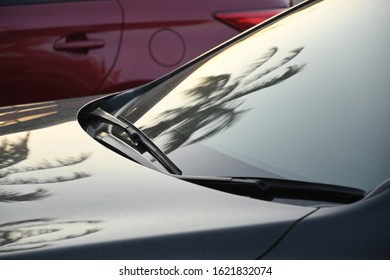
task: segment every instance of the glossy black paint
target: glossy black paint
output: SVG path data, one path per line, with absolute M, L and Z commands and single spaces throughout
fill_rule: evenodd
M 134 163 L 102 146 L 83 131 L 75 119 L 74 110 L 85 103 L 85 99 L 57 102 L 63 115 L 73 114 L 73 120 L 59 116 L 52 121 L 48 115 L 30 121 L 31 129 L 1 136 L 0 177 L 0 258 L 11 259 L 86 259 L 193 258 L 255 258 L 273 244 L 295 221 L 312 212 L 315 208 L 284 205 L 232 195 L 191 184 Z M 8 124 L 8 129 L 21 130 L 22 123 Z M 66 106 L 70 101 L 75 106 Z
M 123 105 L 128 102 L 140 111 L 126 115 L 137 120 L 142 117 L 149 106 L 157 104 L 166 95 L 161 89 L 172 90 L 201 66 L 209 61 L 214 61 L 219 53 L 258 31 L 253 29 L 157 81 L 131 91 L 104 97 L 85 106 L 76 117 L 75 112 L 88 100 L 82 99 L 57 102 L 59 110 L 52 111 L 52 104 L 45 108 L 51 111 L 27 117 L 7 119 L 0 140 L 1 157 L 0 166 L 0 258 L 7 259 L 374 259 L 390 259 L 389 225 L 390 195 L 388 180 L 377 190 L 371 185 L 365 198 L 347 205 L 292 199 L 279 199 L 272 201 L 257 200 L 210 189 L 178 179 L 164 171 L 153 170 L 129 160 L 125 153 L 117 153 L 89 136 L 103 136 L 113 131 L 110 126 L 90 117 L 89 113 L 99 107 L 116 116 L 124 112 Z M 257 169 L 245 163 L 237 165 L 224 154 L 206 147 L 199 141 L 185 152 L 191 168 L 200 166 L 199 171 L 205 170 L 207 165 L 222 163 L 220 170 L 228 173 L 232 170 L 253 172 Z M 388 21 L 386 1 L 346 1 L 351 13 L 362 13 L 367 9 Z M 302 12 L 341 7 L 340 1 L 308 1 L 291 10 L 286 20 L 293 18 Z M 303 70 L 277 84 L 283 86 L 304 74 L 311 73 L 309 61 Z M 216 75 L 214 82 L 223 88 L 227 85 L 226 76 Z M 379 89 L 388 91 L 382 97 L 387 100 L 389 87 L 386 79 Z M 300 58 L 308 49 L 305 45 L 290 61 Z M 282 18 L 278 17 L 259 28 L 270 28 Z M 311 37 L 318 45 L 321 32 L 313 31 Z M 380 62 L 381 67 L 390 67 L 387 55 Z M 192 160 L 201 152 L 208 156 L 202 161 Z M 340 13 L 336 18 L 348 24 L 349 20 Z M 369 31 L 375 21 L 362 23 Z M 332 23 L 338 31 L 342 29 L 336 20 Z M 263 175 L 272 177 L 277 175 L 265 170 Z M 14 116 L 11 107 L 4 116 Z M 155 93 L 160 98 L 147 98 Z M 213 87 L 210 80 L 206 89 Z M 360 37 L 361 30 L 353 35 Z M 263 89 L 273 90 L 277 86 Z M 282 116 L 285 111 L 277 110 Z M 326 89 L 317 86 L 318 91 Z M 208 104 L 199 102 L 207 108 Z M 370 33 L 373 39 L 377 35 Z
M 388 240 L 390 225 L 389 212 L 390 214 L 390 190 L 388 185 L 382 194 L 368 199 L 355 204 L 333 208 L 323 208 L 317 211 L 301 222 L 274 248 L 261 257 L 265 259 L 390 259 L 390 244 Z

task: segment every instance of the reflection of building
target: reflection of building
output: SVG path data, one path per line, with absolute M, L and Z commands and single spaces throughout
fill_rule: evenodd
M 0 128 L 16 124 L 30 121 L 36 119 L 48 116 L 57 113 L 58 108 L 56 102 L 45 102 L 41 103 L 37 103 L 25 105 L 17 105 L 5 107 L 0 108 Z
M 29 131 L 74 120 L 80 107 L 90 101 L 99 97 L 100 96 L 90 96 L 74 99 L 68 99 L 45 102 L 0 107 L 0 135 L 11 134 L 24 131 Z
M 54 242 L 77 238 L 97 232 L 101 230 L 100 225 L 101 221 L 88 220 L 84 221 L 56 221 L 53 219 L 37 219 L 35 220 L 30 220 L 14 222 L 0 225 L 0 253 L 24 250 L 44 247 L 49 246 L 53 242 Z

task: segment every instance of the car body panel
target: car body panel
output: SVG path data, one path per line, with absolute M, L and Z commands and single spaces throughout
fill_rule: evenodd
M 389 214 L 390 212 L 390 191 L 388 185 L 383 193 L 355 204 L 333 208 L 323 208 L 314 213 L 296 225 L 283 240 L 272 250 L 263 257 L 266 259 L 378 259 L 390 259 L 390 246 L 388 239 L 390 224 Z
M 265 10 L 277 8 L 289 8 L 289 1 L 284 0 L 272 1 L 245 0 L 247 1 L 226 0 L 208 1 L 209 0 L 191 1 L 172 0 L 160 2 L 154 0 L 152 5 L 149 1 L 135 0 L 120 0 L 125 12 L 125 19 L 123 37 L 121 50 L 114 70 L 99 90 L 100 93 L 124 90 L 145 83 L 172 71 L 181 65 L 200 55 L 207 50 L 220 44 L 238 34 L 237 30 L 229 27 L 213 18 L 214 13 L 224 11 L 242 11 Z
M 90 95 L 96 91 L 99 86 L 105 79 L 114 63 L 119 50 L 122 20 L 121 8 L 115 0 L 105 0 L 103 1 L 79 1 L 56 3 L 52 4 L 46 3 L 30 5 L 0 6 L 0 82 L 2 89 L 2 96 L 0 100 L 0 105 L 5 105 Z
M 388 23 L 388 0 L 312 1 L 305 2 L 290 10 L 288 18 L 281 16 L 232 40 L 225 45 L 213 50 L 189 64 L 148 85 L 93 101 L 79 111 L 77 124 L 75 111 L 88 99 L 55 101 L 58 111 L 52 111 L 54 105 L 30 105 L 35 118 L 15 118 L 24 112 L 12 113 L 17 107 L 1 108 L 1 115 L 14 117 L 2 129 L 1 145 L 0 214 L 0 258 L 13 259 L 259 259 L 390 259 L 389 234 L 390 179 L 386 180 L 375 188 L 375 184 L 387 177 L 388 137 L 388 80 L 383 78 L 386 73 L 375 73 L 372 69 L 389 69 L 386 44 L 379 44 L 371 53 L 371 42 L 380 42 L 389 36 L 385 27 L 375 34 L 376 27 Z M 340 140 L 333 143 L 345 148 L 332 155 L 344 165 L 369 165 L 367 170 L 333 173 L 321 168 L 321 172 L 348 176 L 355 181 L 347 185 L 352 186 L 367 179 L 371 165 L 360 153 L 366 154 L 376 161 L 376 155 L 383 162 L 377 167 L 380 172 L 365 188 L 366 196 L 351 204 L 324 203 L 296 197 L 271 201 L 258 200 L 209 189 L 180 180 L 180 175 L 173 176 L 140 165 L 98 143 L 106 135 L 119 138 L 127 149 L 141 143 L 126 127 L 114 127 L 112 118 L 124 121 L 121 110 L 126 102 L 133 101 L 130 114 L 136 122 L 150 109 L 149 102 L 154 105 L 195 70 L 216 58 L 219 51 L 228 50 L 236 43 L 241 43 L 257 32 L 282 29 L 281 33 L 263 41 L 266 48 L 271 41 L 280 43 L 287 33 L 283 28 L 293 30 L 294 22 L 309 29 L 309 36 L 303 32 L 288 40 L 293 46 L 304 37 L 324 47 L 324 52 L 319 54 L 311 44 L 305 44 L 305 74 L 321 74 L 297 83 L 305 75 L 298 75 L 272 88 L 263 86 L 260 75 L 259 85 L 275 93 L 264 96 L 270 99 L 277 97 L 276 89 L 286 89 L 281 108 L 278 103 L 267 106 L 265 125 L 283 114 L 285 124 L 296 116 L 288 113 L 291 107 L 307 110 L 302 122 L 318 121 L 320 131 L 298 129 L 298 136 L 302 137 L 298 149 L 270 150 L 277 155 L 286 156 L 286 160 L 298 162 L 305 151 L 310 158 L 312 150 L 306 148 L 313 137 Z M 351 148 L 356 150 L 362 142 L 371 146 L 345 160 L 338 157 Z M 334 146 L 327 140 L 328 147 L 319 162 L 339 171 L 336 164 L 326 158 Z M 98 107 L 112 114 L 111 122 L 100 115 L 90 113 Z M 320 71 L 318 61 L 333 62 L 336 68 L 324 67 L 326 73 Z M 200 151 L 187 146 L 187 161 L 197 161 L 192 155 Z M 201 158 L 198 163 L 205 166 L 225 163 Z M 276 140 L 288 141 L 292 134 L 276 133 Z M 312 25 L 298 17 L 300 11 L 316 23 Z M 332 12 L 332 22 L 320 21 L 317 12 L 326 17 Z M 259 125 L 259 120 L 253 117 L 248 130 Z M 352 40 L 372 38 L 354 47 Z M 264 138 L 275 138 L 275 129 L 270 129 Z M 315 191 L 316 184 L 311 180 L 307 192 Z M 226 85 L 218 80 L 207 89 Z M 379 121 L 356 121 L 368 116 Z M 341 44 L 330 44 L 331 38 L 342 40 Z M 239 134 L 237 143 L 244 146 L 242 139 L 244 134 Z M 339 112 L 347 114 L 347 118 L 335 118 Z M 267 149 L 265 145 L 258 145 L 255 152 Z M 237 65 L 242 65 L 238 55 L 233 58 Z M 341 129 L 332 130 L 341 123 L 348 124 Z M 291 77 L 291 73 L 283 71 L 281 77 Z M 315 60 L 310 59 L 309 52 L 316 54 Z M 263 192 L 267 185 L 257 185 Z M 340 189 L 338 184 L 332 184 L 333 189 Z M 290 62 L 281 55 L 280 61 Z M 339 69 L 346 75 L 336 75 Z M 300 94 L 307 98 L 292 98 Z M 336 119 L 324 125 L 331 117 Z M 293 90 L 298 83 L 300 90 Z M 321 92 L 320 98 L 312 98 Z M 365 67 L 356 67 L 363 62 Z M 47 115 L 41 110 L 50 110 Z M 334 88 L 324 86 L 331 83 Z M 292 150 L 294 155 L 286 155 Z M 343 102 L 338 102 L 339 95 Z
M 0 229 L 2 241 L 0 248 L 0 258 L 45 258 L 51 256 L 57 258 L 141 258 L 255 258 L 269 248 L 293 223 L 316 209 L 311 207 L 292 206 L 245 198 L 197 186 L 136 164 L 102 146 L 86 134 L 77 122 L 73 120 L 33 130 L 1 136 L 2 148 L 13 146 L 12 154 L 3 153 L 0 186 L 1 194 Z M 173 250 L 172 241 L 177 239 L 181 246 Z M 43 117 L 35 122 L 43 122 Z
M 165 1 L 113 0 L 75 1 L 71 0 L 55 1 L 36 0 L 32 1 L 13 1 L 1 0 L 0 5 L 0 83 L 2 90 L 0 106 L 10 105 L 92 95 L 127 89 L 153 80 L 237 34 L 238 31 L 213 18 L 213 12 L 221 10 L 247 10 L 289 7 L 289 0 L 272 1 L 268 0 L 257 1 L 253 0 L 239 1 L 189 1 L 173 0 Z

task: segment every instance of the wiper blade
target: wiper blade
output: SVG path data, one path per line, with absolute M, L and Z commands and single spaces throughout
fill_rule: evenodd
M 250 177 L 219 177 L 197 176 L 187 176 L 182 175 L 182 171 L 169 159 L 167 155 L 152 142 L 144 133 L 131 123 L 122 117 L 117 118 L 99 107 L 90 113 L 91 116 L 97 117 L 107 123 L 119 128 L 126 133 L 131 141 L 136 144 L 139 150 L 146 150 L 160 162 L 168 172 L 172 173 L 176 178 L 206 187 L 238 195 L 250 197 L 270 201 L 277 198 L 335 202 L 338 203 L 350 203 L 355 202 L 365 197 L 365 191 L 355 188 L 310 182 L 306 182 L 283 179 L 262 178 Z
M 131 141 L 141 148 L 149 152 L 153 156 L 155 157 L 158 162 L 167 169 L 167 171 L 173 174 L 180 175 L 183 173 L 169 158 L 163 151 L 159 148 L 139 129 L 131 123 L 124 118 L 117 118 L 99 107 L 90 113 L 90 115 L 97 117 L 101 119 L 105 122 L 115 126 L 119 128 L 125 132 L 128 136 Z
M 258 178 L 226 177 L 213 177 L 191 176 L 175 176 L 179 179 L 214 189 L 238 195 L 250 197 L 270 201 L 277 198 L 333 202 L 340 203 L 352 203 L 364 198 L 366 192 L 361 189 L 327 184 L 297 181 L 284 179 Z

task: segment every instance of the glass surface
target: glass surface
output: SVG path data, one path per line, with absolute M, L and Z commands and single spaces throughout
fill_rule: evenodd
M 197 175 L 264 176 L 311 181 L 371 189 L 390 176 L 390 127 L 390 92 L 388 43 L 390 39 L 389 12 L 384 1 L 317 1 L 293 14 L 255 32 L 218 53 L 200 65 L 181 82 L 173 87 L 162 85 L 154 89 L 139 101 L 129 104 L 122 114 L 139 127 L 187 174 Z

